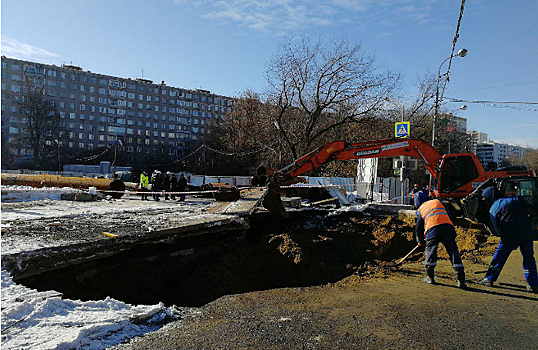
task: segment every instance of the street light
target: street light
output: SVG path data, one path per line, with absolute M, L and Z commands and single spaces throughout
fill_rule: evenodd
M 441 76 L 441 69 L 444 63 L 453 57 L 465 57 L 467 54 L 468 50 L 463 48 L 458 51 L 456 55 L 452 55 L 447 58 L 443 61 L 439 67 L 437 79 L 436 92 L 435 107 L 433 120 L 432 133 L 432 146 L 435 147 L 436 133 L 436 126 L 439 108 L 439 88 Z

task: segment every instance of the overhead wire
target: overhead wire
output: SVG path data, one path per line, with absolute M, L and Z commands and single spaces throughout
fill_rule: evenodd
M 512 105 L 538 105 L 538 102 L 530 102 L 508 101 L 501 101 L 479 100 L 468 100 L 458 99 L 447 97 L 446 99 L 450 100 L 450 102 L 466 103 L 477 104 L 481 104 L 488 107 L 501 108 L 509 108 L 517 110 L 524 111 L 538 112 L 538 109 L 518 107 Z
M 157 166 L 169 166 L 175 164 L 195 155 L 198 152 L 205 148 L 211 151 L 222 155 L 229 156 L 241 156 L 248 155 L 260 152 L 264 150 L 268 146 L 265 146 L 262 148 L 252 151 L 248 152 L 244 152 L 238 153 L 239 152 L 232 153 L 220 151 L 212 148 L 204 144 L 200 146 L 195 150 L 186 156 L 176 160 L 168 164 L 160 164 Z M 277 141 L 270 145 L 271 146 L 277 143 L 279 141 Z
M 528 102 L 508 101 L 501 101 L 481 100 L 469 100 L 459 99 L 448 97 L 445 98 L 452 101 L 450 102 L 455 102 L 476 103 L 488 103 L 509 104 L 519 104 L 534 105 L 538 105 L 538 102 Z
M 453 59 L 457 41 L 458 41 L 459 37 L 459 32 L 464 11 L 465 4 L 466 0 L 462 0 L 456 30 L 455 37 L 454 35 L 451 54 L 449 60 L 447 71 L 445 74 L 446 78 L 444 81 L 440 96 L 439 97 L 439 101 L 442 101 L 446 86 L 449 80 L 449 76 L 451 67 L 452 59 Z
M 75 160 L 84 161 L 89 161 L 94 160 L 98 158 L 110 150 L 112 146 L 110 144 L 104 151 L 98 154 L 91 156 L 82 158 L 78 158 Z

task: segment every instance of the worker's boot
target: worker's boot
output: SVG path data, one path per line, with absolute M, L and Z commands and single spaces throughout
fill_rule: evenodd
M 467 289 L 467 287 L 465 279 L 465 272 L 462 270 L 458 271 L 457 272 L 457 287 L 461 289 Z
M 423 282 L 430 284 L 435 284 L 434 273 L 434 269 L 432 268 L 426 268 L 426 276 L 423 278 Z
M 538 285 L 534 286 L 527 285 L 526 290 L 532 293 L 537 294 L 538 294 Z
M 486 286 L 491 287 L 493 286 L 493 282 L 492 280 L 487 278 L 484 278 L 482 279 L 477 282 L 478 284 Z

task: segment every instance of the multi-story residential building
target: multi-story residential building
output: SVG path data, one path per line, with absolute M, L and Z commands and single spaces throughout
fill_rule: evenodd
M 520 146 L 516 146 L 503 143 L 499 143 L 491 141 L 485 141 L 487 142 L 478 143 L 476 146 L 476 154 L 479 158 L 484 166 L 487 167 L 493 165 L 499 165 L 503 163 L 510 156 L 524 156 L 526 153 L 526 149 Z
M 474 153 L 475 151 L 476 153 L 477 147 L 476 149 L 477 144 L 487 142 L 488 140 L 488 135 L 485 133 L 479 132 L 477 131 L 471 130 L 466 133 L 470 136 L 471 140 L 471 147 L 470 151 Z
M 224 114 L 232 110 L 232 98 L 214 94 L 206 90 L 193 90 L 169 86 L 164 83 L 156 84 L 149 80 L 124 78 L 90 72 L 73 65 L 65 65 L 59 66 L 15 59 L 1 56 L 2 134 L 10 136 L 9 153 L 20 159 L 30 156 L 31 152 L 22 144 L 17 143 L 14 135 L 20 132 L 23 120 L 17 117 L 17 106 L 14 100 L 22 96 L 26 86 L 43 88 L 47 99 L 53 101 L 59 113 L 63 135 L 61 146 L 78 152 L 97 153 L 101 149 L 115 145 L 124 153 L 123 165 L 148 164 L 163 164 L 188 154 L 192 146 L 207 130 L 208 125 L 217 118 L 223 118 Z

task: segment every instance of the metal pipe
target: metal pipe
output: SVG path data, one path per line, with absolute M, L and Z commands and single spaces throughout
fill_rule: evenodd
M 125 185 L 122 180 L 116 179 L 86 178 L 78 177 L 65 177 L 56 175 L 48 174 L 33 175 L 27 174 L 17 174 L 1 173 L 1 179 L 2 185 L 8 185 L 29 186 L 38 188 L 47 187 L 68 187 L 82 189 L 80 188 L 87 189 L 94 186 L 99 191 L 116 190 L 122 191 L 125 190 Z M 116 193 L 115 197 L 119 198 L 123 195 L 120 193 Z

